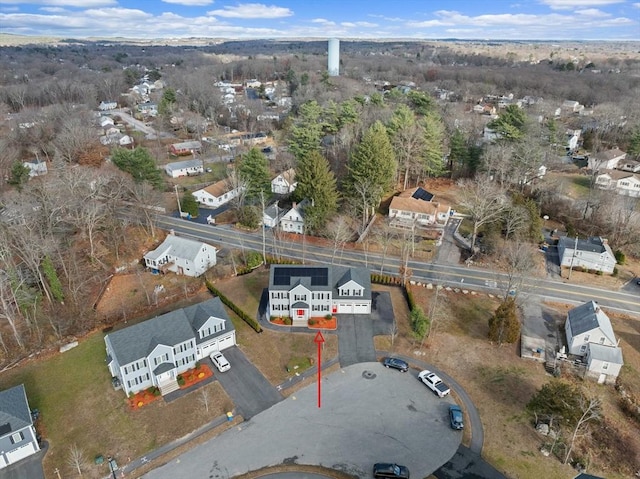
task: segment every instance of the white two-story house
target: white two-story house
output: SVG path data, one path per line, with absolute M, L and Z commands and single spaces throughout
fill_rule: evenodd
M 215 247 L 205 243 L 174 235 L 170 233 L 161 244 L 154 250 L 149 252 L 144 255 L 145 265 L 152 270 L 159 272 L 171 271 L 181 275 L 196 277 L 205 273 L 208 269 L 216 264 L 217 256 L 216 258 L 217 251 Z
M 569 354 L 580 356 L 586 364 L 586 372 L 587 376 L 595 378 L 601 383 L 613 382 L 618 375 L 623 364 L 622 351 L 619 347 L 609 318 L 595 301 L 589 301 L 569 311 L 565 325 L 565 332 Z
M 292 193 L 295 189 L 297 185 L 297 182 L 295 182 L 295 170 L 291 168 L 278 175 L 272 179 L 271 184 L 271 189 L 274 194 L 278 194 L 285 195 Z
M 108 334 L 104 337 L 106 348 L 108 368 L 113 378 L 118 378 L 113 382 L 119 385 L 127 395 L 132 394 L 153 386 L 158 387 L 163 395 L 178 389 L 177 375 L 195 367 L 196 362 L 207 357 L 211 352 L 224 350 L 236 344 L 235 330 L 220 299 L 216 297 L 207 301 L 174 311 Z
M 616 148 L 599 152 L 589 157 L 588 162 L 588 168 L 593 171 L 608 170 L 617 168 L 618 163 L 625 160 L 626 156 L 626 152 Z
M 291 208 L 280 218 L 280 229 L 284 232 L 288 232 L 302 234 L 305 232 L 305 223 L 304 219 L 305 213 L 305 209 L 312 203 L 306 198 L 299 203 L 294 202 Z
M 599 237 L 591 237 L 584 239 L 565 237 L 560 237 L 558 244 L 558 250 L 561 266 L 572 268 L 582 268 L 587 270 L 600 271 L 608 274 L 613 273 L 616 263 L 615 256 L 606 239 Z
M 307 321 L 312 317 L 321 317 L 332 314 L 371 314 L 371 284 L 369 271 L 364 268 L 356 268 L 333 266 L 272 265 L 270 271 L 268 315 L 275 317 L 291 317 L 293 325 L 307 325 Z
M 605 170 L 596 177 L 595 183 L 598 188 L 603 189 L 612 190 L 621 195 L 636 197 L 640 197 L 640 175 L 628 171 L 612 170 Z
M 24 386 L 22 384 L 0 392 L 0 470 L 33 454 L 40 450 L 34 425 Z

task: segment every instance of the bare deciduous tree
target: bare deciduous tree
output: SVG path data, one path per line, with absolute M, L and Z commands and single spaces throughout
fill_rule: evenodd
M 83 469 L 87 467 L 88 461 L 85 455 L 83 450 L 75 444 L 70 445 L 67 457 L 67 464 L 76 470 L 79 476 L 82 476 Z

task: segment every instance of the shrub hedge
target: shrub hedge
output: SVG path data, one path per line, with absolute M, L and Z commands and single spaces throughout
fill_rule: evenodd
M 261 333 L 263 329 L 260 325 L 255 319 L 250 316 L 223 294 L 213 286 L 211 282 L 205 279 L 205 283 L 209 291 L 216 296 L 220 298 L 220 300 L 253 329 L 257 332 Z

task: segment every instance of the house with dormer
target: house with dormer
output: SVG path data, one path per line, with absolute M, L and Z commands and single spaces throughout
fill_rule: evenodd
M 196 362 L 205 358 L 213 352 L 226 349 L 236 344 L 235 329 L 220 299 L 216 297 L 207 301 L 161 315 L 154 318 L 108 334 L 104 338 L 106 349 L 108 367 L 113 379 L 113 384 L 122 388 L 127 395 L 152 387 L 158 387 L 163 395 L 178 389 L 177 379 L 178 375 L 196 366 Z
M 295 180 L 295 170 L 291 168 L 278 175 L 272 179 L 271 184 L 271 189 L 274 194 L 286 195 L 291 193 L 296 189 L 297 183 Z
M 309 318 L 337 314 L 371 314 L 371 283 L 369 271 L 365 268 L 358 268 L 334 266 L 272 265 L 270 270 L 268 315 L 279 317 L 291 317 L 293 325 L 306 326 Z
M 170 233 L 161 244 L 155 249 L 145 254 L 143 258 L 146 266 L 155 272 L 165 272 L 170 271 L 182 275 L 194 277 L 200 276 L 204 273 L 211 267 L 215 265 L 217 260 L 217 249 L 209 244 L 178 236 Z
M 628 171 L 612 170 L 606 170 L 597 175 L 595 182 L 596 186 L 601 189 L 613 190 L 620 195 L 635 197 L 640 197 L 640 175 Z
M 289 210 L 284 214 L 280 220 L 280 227 L 283 232 L 287 232 L 300 234 L 304 234 L 305 230 L 305 221 L 304 223 L 305 210 L 311 203 L 311 201 L 305 198 L 299 203 L 294 202 Z
M 407 190 L 392 198 L 389 208 L 390 225 L 397 228 L 409 229 L 420 228 L 445 228 L 451 213 L 451 209 L 449 205 L 435 200 L 434 195 L 421 187 L 411 189 Z
M 24 385 L 19 385 L 0 392 L 0 470 L 33 454 L 40 450 Z
M 568 354 L 581 357 L 586 366 L 586 375 L 597 379 L 599 383 L 607 383 L 614 382 L 619 373 L 623 363 L 622 351 L 619 347 L 609 318 L 596 302 L 590 301 L 572 309 L 568 312 L 565 327 Z

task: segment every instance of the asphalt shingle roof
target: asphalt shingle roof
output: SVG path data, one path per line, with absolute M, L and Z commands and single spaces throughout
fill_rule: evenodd
M 9 424 L 9 430 L 6 435 L 24 428 L 32 424 L 32 420 L 24 386 L 22 384 L 0 392 L 0 427 Z
M 613 331 L 611 323 L 608 317 L 594 301 L 590 301 L 568 311 L 568 321 L 571 328 L 571 332 L 574 337 L 580 334 L 600 328 L 607 338 L 614 344 L 616 343 L 615 335 Z
M 182 237 L 176 236 L 170 233 L 165 239 L 156 249 L 147 253 L 144 257 L 152 260 L 156 260 L 163 256 L 169 248 L 170 255 L 183 259 L 194 261 L 202 246 L 204 243 Z
M 616 364 L 624 364 L 622 354 L 621 348 L 613 346 L 606 346 L 595 343 L 590 343 L 589 348 L 592 358 L 611 363 Z

